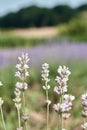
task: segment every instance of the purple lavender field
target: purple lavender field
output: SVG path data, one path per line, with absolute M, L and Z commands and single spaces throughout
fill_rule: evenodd
M 86 60 L 87 58 L 87 44 L 85 43 L 78 43 L 60 42 L 61 43 L 53 42 L 55 43 L 51 43 L 40 45 L 33 47 L 21 48 L 5 49 L 0 49 L 0 66 L 3 67 L 1 66 L 6 66 L 10 65 L 14 63 L 16 63 L 17 58 L 22 52 L 26 52 L 30 54 L 29 55 L 31 60 L 31 65 L 36 66 L 40 65 L 44 62 L 58 62 L 62 61 L 79 60 Z

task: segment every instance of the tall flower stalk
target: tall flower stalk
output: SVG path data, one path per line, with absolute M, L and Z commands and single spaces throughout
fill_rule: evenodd
M 47 107 L 46 120 L 46 130 L 50 129 L 49 128 L 49 106 L 51 103 L 51 101 L 49 99 L 48 90 L 50 89 L 49 80 L 50 82 L 49 75 L 49 64 L 45 63 L 43 64 L 42 65 L 42 76 L 41 74 L 42 78 L 42 79 L 44 83 L 43 89 L 45 90 L 46 94 L 46 101 Z
M 21 105 L 23 106 L 22 112 L 23 110 L 23 116 L 21 117 L 25 117 L 22 119 L 24 119 L 25 125 L 25 129 L 27 130 L 27 125 L 26 127 L 27 123 L 26 122 L 28 118 L 28 114 L 27 116 L 26 111 L 25 107 L 26 109 L 25 96 L 25 91 L 26 91 L 28 87 L 28 83 L 27 85 L 26 80 L 29 75 L 28 68 L 29 68 L 28 63 L 30 59 L 29 58 L 27 53 L 24 54 L 24 53 L 20 56 L 22 57 L 18 57 L 19 61 L 19 64 L 16 65 L 17 71 L 15 74 L 15 76 L 17 76 L 19 80 L 16 84 L 16 88 L 15 91 L 16 89 L 15 94 L 16 98 L 14 99 L 15 105 L 17 109 L 18 113 L 19 127 L 20 128 L 21 128 L 20 113 Z M 17 101 L 16 99 L 17 97 Z M 21 104 L 20 103 L 21 100 Z M 20 108 L 19 106 L 20 104 Z M 18 94 L 19 93 L 21 94 Z
M 58 130 L 67 130 L 63 127 L 65 127 L 64 124 L 64 119 L 65 121 L 68 117 L 69 119 L 70 113 L 71 108 L 72 110 L 72 102 L 75 98 L 75 97 L 69 94 L 64 94 L 68 91 L 67 87 L 68 89 L 67 80 L 68 82 L 68 78 L 71 73 L 67 67 L 65 66 L 61 67 L 63 66 L 59 66 L 58 70 L 57 73 L 58 71 L 58 76 L 56 76 L 56 79 L 55 79 L 58 85 L 54 87 L 54 92 L 56 92 L 60 98 L 59 102 L 56 104 L 54 104 L 53 109 L 57 112 L 58 118 Z
M 3 114 L 2 105 L 4 102 L 4 101 L 0 96 L 0 107 L 1 117 L 3 125 L 4 130 L 6 130 L 5 122 Z
M 5 101 L 1 98 L 3 97 L 0 97 L 0 107 L 1 117 L 3 125 L 4 130 L 6 130 L 6 127 L 4 117 L 3 113 L 2 106 L 4 102 Z M 3 85 L 1 81 L 0 82 L 0 86 L 2 86 Z
M 20 113 L 22 112 L 20 112 L 21 106 L 21 91 L 17 88 L 16 87 L 14 92 L 15 96 L 15 99 L 12 100 L 15 102 L 15 106 L 17 110 L 18 120 L 18 128 L 16 129 L 22 129 L 21 124 L 21 117 Z

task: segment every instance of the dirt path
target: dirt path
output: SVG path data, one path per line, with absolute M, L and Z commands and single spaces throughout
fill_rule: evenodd
M 11 32 L 11 34 L 15 35 L 13 36 L 19 36 L 17 37 L 21 36 L 19 37 L 30 38 L 46 38 L 55 37 L 53 36 L 57 35 L 58 29 L 57 31 L 57 27 L 43 27 L 39 28 L 35 28 L 23 29 L 16 29 Z

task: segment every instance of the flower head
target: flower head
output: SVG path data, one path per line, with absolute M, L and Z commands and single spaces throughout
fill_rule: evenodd
M 82 125 L 80 126 L 84 129 L 82 130 L 86 130 L 87 128 L 87 122 Z
M 23 127 L 19 127 L 21 128 L 17 128 L 17 130 L 23 130 Z
M 43 64 L 42 65 L 42 72 L 41 70 L 42 74 L 41 77 L 42 75 L 42 79 L 45 83 L 45 85 L 43 87 L 44 90 L 49 89 L 50 89 L 50 85 L 47 83 L 50 81 L 49 76 L 49 64 L 45 63 Z
M 63 66 L 59 66 L 57 73 L 58 71 L 58 75 L 56 77 L 56 79 L 55 79 L 58 85 L 59 86 L 54 87 L 54 92 L 55 92 L 59 95 L 61 95 L 67 92 L 67 86 L 68 88 L 67 84 L 68 78 L 71 73 L 67 67 L 65 66 L 61 67 Z
M 29 85 L 25 82 L 17 82 L 16 84 L 16 88 L 20 89 L 22 91 L 27 90 L 28 86 Z
M 3 85 L 1 81 L 0 82 L 0 86 L 2 86 Z
M 82 115 L 83 117 L 87 117 L 87 93 L 84 93 L 84 95 L 83 93 L 81 97 L 82 101 L 82 106 L 83 110 L 82 111 Z
M 49 74 L 49 69 L 48 71 L 49 67 L 49 64 L 45 63 L 43 64 L 42 65 L 42 73 L 41 77 L 42 75 L 42 80 L 48 82 L 51 80 L 48 78 Z
M 12 100 L 15 102 L 15 107 L 19 110 L 21 107 L 21 91 L 17 88 L 16 87 L 14 92 L 15 96 L 15 99 Z
M 28 54 L 26 52 L 25 54 L 23 53 L 21 57 L 18 57 L 19 61 L 19 64 L 16 65 L 17 71 L 15 74 L 15 76 L 17 76 L 21 81 L 22 79 L 22 81 L 26 79 L 27 76 L 29 76 L 29 74 L 27 70 L 29 68 L 28 63 L 28 61 L 31 59 L 28 58 Z
M 69 67 L 63 66 L 64 67 L 60 66 L 59 65 L 58 72 L 61 77 L 68 77 L 71 73 L 68 68 Z
M 3 97 L 0 97 L 0 108 L 4 102 L 5 101 L 1 98 Z

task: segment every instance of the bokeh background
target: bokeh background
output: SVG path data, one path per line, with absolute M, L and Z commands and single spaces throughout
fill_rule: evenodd
M 57 102 L 58 98 L 56 94 L 53 91 L 54 86 L 56 85 L 55 78 L 57 74 L 57 70 L 59 65 L 64 65 L 68 66 L 72 74 L 71 73 L 70 79 L 68 83 L 68 92 L 76 96 L 76 101 L 75 99 L 72 112 L 72 116 L 66 121 L 66 127 L 69 130 L 80 130 L 82 126 L 79 126 L 83 123 L 83 119 L 81 116 L 81 94 L 87 91 L 87 0 L 28 0 L 14 0 L 16 1 L 10 0 L 0 0 L 0 79 L 4 85 L 0 89 L 0 95 L 5 101 L 3 106 L 5 118 L 7 129 L 11 130 L 15 130 L 17 126 L 17 122 L 16 117 L 17 119 L 16 111 L 12 100 L 14 97 L 14 91 L 15 85 L 17 80 L 15 76 L 15 70 L 16 72 L 15 66 L 18 62 L 18 56 L 20 56 L 22 52 L 27 52 L 31 60 L 30 60 L 29 64 L 30 68 L 29 67 L 30 76 L 27 80 L 29 88 L 26 94 L 27 110 L 30 117 L 28 123 L 30 129 L 35 130 L 45 130 L 45 119 L 46 119 L 45 115 L 46 111 L 45 98 L 45 93 L 42 88 L 41 75 L 41 65 L 45 62 L 49 63 L 50 67 L 50 75 L 51 83 L 50 81 L 51 88 L 49 92 L 49 96 L 52 102 L 50 109 L 50 130 L 57 130 L 57 122 L 58 122 L 56 113 L 53 110 L 53 104 Z M 0 129 L 2 129 L 2 124 L 0 120 Z M 15 121 L 13 124 L 13 120 Z

